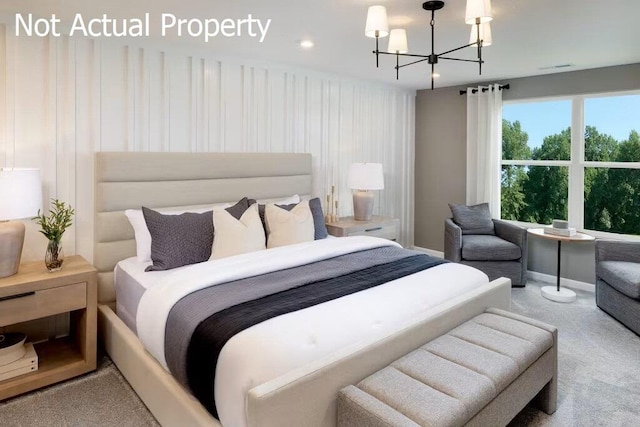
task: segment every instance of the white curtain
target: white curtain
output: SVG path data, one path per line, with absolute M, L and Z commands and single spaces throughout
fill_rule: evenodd
M 501 146 L 502 142 L 502 93 L 498 84 L 487 87 L 467 88 L 467 182 L 466 201 L 469 206 L 481 203 L 488 203 L 493 217 L 500 219 Z

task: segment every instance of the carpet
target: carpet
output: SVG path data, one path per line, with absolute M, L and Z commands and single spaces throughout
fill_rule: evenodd
M 511 426 L 640 426 L 640 337 L 629 330 L 596 306 L 594 292 L 576 291 L 578 298 L 576 302 L 567 304 L 553 302 L 541 297 L 540 289 L 543 284 L 530 281 L 525 288 L 513 288 L 512 293 L 512 311 L 553 325 L 558 328 L 559 372 L 558 405 L 556 413 L 550 416 L 529 405 L 511 422 Z
M 101 360 L 97 371 L 57 385 L 52 386 L 21 396 L 0 403 L 0 427 L 43 427 L 47 426 L 68 427 L 109 426 L 128 427 L 159 426 L 159 425 L 108 357 L 104 356 Z
M 512 292 L 512 311 L 555 325 L 559 330 L 559 381 L 558 408 L 555 414 L 550 416 L 529 405 L 510 423 L 510 427 L 521 426 L 533 427 L 544 426 L 640 426 L 640 338 L 595 306 L 594 293 L 578 291 L 578 300 L 570 304 L 555 303 L 540 296 L 541 283 L 529 282 L 525 288 L 514 288 Z M 52 426 L 106 426 L 130 427 L 157 426 L 157 423 L 109 359 L 103 356 L 98 371 L 76 379 L 0 403 L 0 425 L 13 427 Z

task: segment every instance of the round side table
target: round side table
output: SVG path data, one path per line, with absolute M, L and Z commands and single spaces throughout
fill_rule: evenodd
M 528 229 L 528 233 L 534 236 L 550 240 L 554 240 L 557 241 L 557 281 L 556 286 L 546 286 L 541 289 L 542 296 L 550 300 L 558 302 L 567 303 L 572 302 L 576 300 L 576 293 L 572 290 L 560 287 L 561 273 L 561 250 L 563 242 L 571 243 L 574 242 L 588 242 L 596 239 L 592 236 L 578 232 L 574 235 L 570 236 L 563 236 L 545 233 L 543 228 L 534 228 Z

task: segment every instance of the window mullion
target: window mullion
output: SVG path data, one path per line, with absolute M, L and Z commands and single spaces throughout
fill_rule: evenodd
M 571 163 L 569 167 L 568 188 L 568 220 L 571 225 L 579 229 L 584 229 L 584 154 L 585 150 L 584 101 L 584 96 L 577 96 L 572 99 L 571 143 Z
M 603 162 L 595 161 L 584 161 L 583 164 L 584 167 L 598 168 L 621 169 L 640 169 L 640 162 L 609 162 L 601 161 Z
M 571 161 L 560 160 L 502 160 L 501 163 L 502 165 L 525 166 L 561 166 L 568 167 L 571 165 Z

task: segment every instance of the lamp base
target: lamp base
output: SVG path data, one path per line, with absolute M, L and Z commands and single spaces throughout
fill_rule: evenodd
M 373 211 L 374 200 L 374 196 L 372 192 L 368 191 L 359 190 L 354 192 L 353 196 L 354 214 L 354 219 L 358 221 L 367 221 L 371 220 Z
M 11 276 L 17 273 L 19 268 L 24 241 L 25 231 L 25 226 L 22 222 L 16 221 L 0 222 L 0 278 Z

